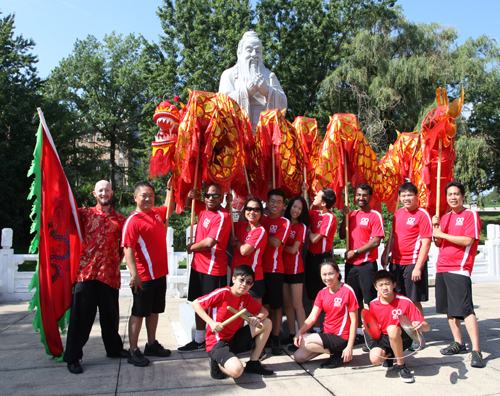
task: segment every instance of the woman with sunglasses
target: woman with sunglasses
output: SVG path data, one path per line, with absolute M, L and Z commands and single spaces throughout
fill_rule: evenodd
M 255 274 L 255 280 L 253 285 L 249 292 L 259 303 L 262 303 L 262 299 L 264 292 L 264 287 L 262 263 L 262 256 L 267 243 L 267 233 L 263 226 L 260 225 L 260 220 L 263 214 L 263 204 L 258 198 L 249 198 L 245 204 L 243 211 L 245 216 L 246 222 L 234 222 L 235 236 L 230 238 L 230 242 L 234 249 L 234 255 L 231 264 L 231 273 L 237 266 L 245 264 L 251 266 Z
M 342 277 L 338 265 L 333 258 L 324 258 L 319 267 L 321 278 L 326 287 L 318 293 L 311 313 L 297 333 L 294 340 L 295 345 L 300 348 L 294 353 L 294 358 L 297 363 L 304 363 L 323 353 L 328 354 L 329 358 L 321 364 L 321 368 L 333 368 L 342 362 L 352 361 L 354 344 L 356 336 L 358 304 L 354 290 L 348 285 L 340 281 Z M 322 333 L 305 334 L 307 330 L 311 328 L 319 316 L 322 310 L 326 312 Z
M 297 320 L 299 330 L 303 326 L 306 316 L 302 301 L 304 278 L 304 268 L 302 256 L 302 249 L 307 236 L 307 230 L 310 224 L 306 200 L 302 197 L 298 196 L 291 199 L 285 211 L 284 215 L 291 223 L 291 230 L 283 251 L 284 274 L 283 293 L 284 306 L 290 333 L 290 337 L 282 341 L 283 345 L 290 344 L 288 349 L 293 352 L 298 349 L 293 343 L 293 339 L 295 335 L 295 321 Z

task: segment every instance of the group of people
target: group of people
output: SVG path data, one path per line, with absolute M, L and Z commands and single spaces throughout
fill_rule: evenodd
M 446 187 L 447 201 L 451 211 L 442 217 L 430 215 L 418 206 L 418 190 L 412 183 L 404 183 L 398 191 L 403 207 L 394 213 L 391 235 L 381 258 L 383 270 L 378 271 L 378 248 L 385 235 L 382 215 L 370 206 L 374 190 L 367 184 L 356 185 L 355 198 L 358 209 L 351 212 L 345 207 L 338 232 L 341 239 L 347 239 L 345 258 L 345 284 L 333 255 L 333 241 L 338 224 L 332 209 L 337 199 L 333 190 L 325 188 L 318 192 L 309 209 L 305 198 L 293 197 L 286 206 L 285 193 L 277 188 L 268 192 L 266 205 L 267 215 L 261 200 L 249 196 L 232 234 L 230 214 L 222 205 L 224 197 L 219 185 L 211 184 L 205 188 L 202 201 L 198 200 L 199 191 L 190 190 L 183 201 L 187 207 L 194 198 L 198 219 L 195 240 L 187 245 L 187 252 L 193 255 L 187 296 L 195 312 L 195 339 L 177 350 L 182 353 L 198 350 L 208 351 L 212 379 L 238 378 L 244 372 L 271 376 L 273 371 L 261 363 L 267 344 L 274 355 L 282 354 L 284 344 L 293 353 L 296 361 L 302 363 L 324 353 L 330 356 L 320 367 L 332 368 L 352 359 L 354 345 L 365 342 L 360 314 L 365 302 L 382 332 L 380 340 L 367 340 L 371 362 L 389 371 L 396 366 L 403 382 L 414 382 L 413 376 L 404 363 L 403 350 L 417 347 L 399 325 L 399 315 L 406 315 L 423 341 L 422 332 L 429 331 L 421 303 L 428 300 L 427 256 L 433 239 L 440 250 L 437 265 L 436 288 L 436 311 L 447 315 L 454 341 L 440 352 L 445 355 L 465 353 L 467 349 L 460 332 L 463 319 L 472 342 L 471 367 L 485 367 L 479 347 L 478 327 L 474 311 L 470 277 L 478 245 L 481 222 L 477 213 L 464 207 L 465 190 L 459 182 L 451 182 Z M 163 223 L 168 216 L 166 203 L 171 197 L 170 182 L 164 207 L 154 207 L 155 190 L 151 182 L 141 181 L 134 186 L 134 197 L 137 207 L 127 220 L 111 208 L 112 193 L 109 182 L 99 181 L 95 187 L 96 208 L 79 208 L 80 220 L 85 237 L 75 291 L 64 359 L 70 372 L 77 374 L 84 372 L 79 362 L 99 306 L 102 336 L 108 357 L 126 358 L 131 365 L 144 366 L 149 364 L 148 356 L 167 357 L 172 353 L 156 340 L 158 316 L 165 308 L 167 264 L 166 232 Z M 118 290 L 120 286 L 119 266 L 124 254 L 131 276 L 130 284 L 133 294 L 133 306 L 129 321 L 130 351 L 125 350 L 118 332 Z M 148 341 L 142 351 L 137 344 L 144 317 Z M 313 308 L 307 318 L 302 301 L 304 284 Z M 280 341 L 284 306 L 290 336 Z M 235 354 L 252 350 L 250 360 L 243 366 Z M 233 310 L 240 311 L 246 308 L 247 313 L 228 323 L 222 324 L 234 315 Z M 228 281 L 228 245 L 232 247 L 229 286 Z M 301 251 L 307 243 L 308 247 L 305 262 Z M 322 310 L 325 314 L 322 328 L 319 320 Z M 231 206 L 231 194 L 225 198 Z

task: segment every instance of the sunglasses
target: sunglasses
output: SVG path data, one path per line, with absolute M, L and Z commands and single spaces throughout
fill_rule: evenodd
M 261 209 L 258 207 L 246 207 L 245 210 L 246 212 L 250 212 L 254 211 L 253 212 L 257 213 L 261 212 Z
M 248 286 L 252 286 L 254 282 L 251 280 L 246 280 L 243 278 L 237 278 L 239 283 L 244 284 Z
M 204 194 L 204 196 L 206 199 L 214 198 L 212 199 L 217 199 L 222 196 L 220 195 L 222 194 L 211 194 L 208 193 Z

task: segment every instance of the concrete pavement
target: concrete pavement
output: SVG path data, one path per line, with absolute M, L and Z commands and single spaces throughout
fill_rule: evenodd
M 263 363 L 275 371 L 275 375 L 268 377 L 244 374 L 240 378 L 218 381 L 210 379 L 207 352 L 179 353 L 175 350 L 183 340 L 179 334 L 178 307 L 185 299 L 167 298 L 167 311 L 160 316 L 158 340 L 173 352 L 170 358 L 152 358 L 152 364 L 144 368 L 133 367 L 124 360 L 106 358 L 97 317 L 88 343 L 85 347 L 82 365 L 85 373 L 79 375 L 69 374 L 65 363 L 59 363 L 45 354 L 44 349 L 32 327 L 33 314 L 28 312 L 28 302 L 0 303 L 0 395 L 123 395 L 134 394 L 149 395 L 238 395 L 259 394 L 262 390 L 274 396 L 285 395 L 405 395 L 429 395 L 451 393 L 455 395 L 500 395 L 500 283 L 484 283 L 472 285 L 483 353 L 488 365 L 483 369 L 470 368 L 470 355 L 442 356 L 438 350 L 451 342 L 451 335 L 445 316 L 434 313 L 434 288 L 430 289 L 432 300 L 424 304 L 425 315 L 432 328 L 426 335 L 428 347 L 405 360 L 408 368 L 414 373 L 416 381 L 412 384 L 405 384 L 398 378 L 396 370 L 385 372 L 369 363 L 368 355 L 361 350 L 361 346 L 356 347 L 353 361 L 335 369 L 322 369 L 318 366 L 327 358 L 320 356 L 313 361 L 302 365 L 296 364 L 288 354 L 268 357 Z M 131 307 L 131 297 L 121 297 L 120 331 L 128 348 L 127 322 Z M 146 332 L 143 327 L 140 344 L 143 350 Z M 243 354 L 240 359 L 247 361 L 250 354 Z M 468 338 L 463 327 L 466 343 Z

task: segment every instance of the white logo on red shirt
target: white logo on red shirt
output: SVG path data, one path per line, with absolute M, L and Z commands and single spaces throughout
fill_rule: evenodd
M 334 299 L 334 306 L 336 307 L 340 307 L 342 302 L 342 298 L 338 297 Z
M 240 304 L 238 311 L 240 311 L 244 308 L 244 304 L 243 300 Z
M 157 214 L 155 214 L 155 218 L 161 222 L 162 221 L 161 217 Z
M 271 225 L 269 231 L 269 232 L 274 233 L 278 232 L 277 231 L 278 226 L 276 225 Z
M 209 219 L 205 219 L 203 223 L 203 225 L 205 228 L 209 228 L 208 227 L 210 223 L 210 220 Z
M 464 218 L 457 218 L 456 222 L 456 226 L 462 226 L 464 222 Z
M 368 225 L 369 221 L 369 218 L 361 218 L 360 223 L 360 225 Z
M 417 218 L 411 218 L 411 217 L 407 219 L 407 223 L 405 224 L 410 225 L 414 225 L 414 223 L 416 219 Z
M 317 228 L 319 229 L 322 223 L 322 219 L 321 221 L 318 221 Z
M 247 242 L 250 236 L 251 235 L 247 235 L 245 239 L 245 242 Z
M 398 319 L 398 316 L 402 314 L 402 310 L 400 309 L 396 309 L 392 310 L 393 319 Z
M 296 234 L 296 233 L 297 232 L 292 230 L 290 233 L 290 238 L 294 239 Z

